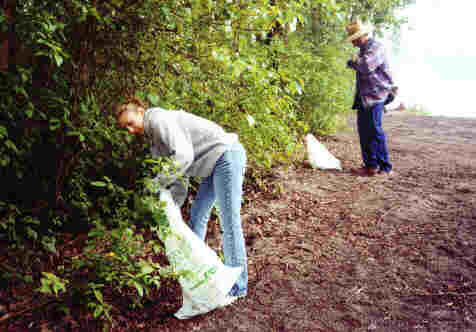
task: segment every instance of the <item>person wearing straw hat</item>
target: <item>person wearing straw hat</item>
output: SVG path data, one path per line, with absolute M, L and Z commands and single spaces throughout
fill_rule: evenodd
M 354 57 L 347 62 L 347 67 L 356 71 L 356 92 L 352 109 L 357 109 L 357 123 L 363 162 L 363 167 L 351 170 L 354 174 L 364 176 L 389 175 L 393 171 L 387 148 L 386 135 L 382 127 L 382 117 L 384 106 L 393 100 L 396 89 L 394 85 L 383 45 L 369 36 L 372 31 L 371 25 L 365 25 L 357 21 L 349 24 L 346 28 L 348 42 L 352 42 L 353 46 L 361 49 Z

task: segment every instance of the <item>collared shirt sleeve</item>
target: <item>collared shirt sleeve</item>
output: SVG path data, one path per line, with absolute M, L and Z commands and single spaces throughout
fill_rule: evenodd
M 360 73 L 365 74 L 369 74 L 375 71 L 378 67 L 384 63 L 385 59 L 385 52 L 383 47 L 376 43 L 372 43 L 372 45 L 365 51 L 361 53 L 356 61 L 352 63 L 352 67 Z

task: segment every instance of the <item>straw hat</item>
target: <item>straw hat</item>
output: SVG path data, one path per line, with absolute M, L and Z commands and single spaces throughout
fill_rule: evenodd
M 369 25 L 365 25 L 363 24 L 359 21 L 355 21 L 346 26 L 346 30 L 348 35 L 347 41 L 350 42 L 359 38 L 372 32 L 372 27 Z

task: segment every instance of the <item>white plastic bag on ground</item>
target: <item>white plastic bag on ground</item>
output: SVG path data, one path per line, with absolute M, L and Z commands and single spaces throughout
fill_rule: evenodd
M 325 146 L 320 143 L 312 134 L 306 134 L 306 141 L 308 156 L 310 163 L 313 168 L 328 169 L 335 169 L 342 170 L 341 166 L 340 161 L 336 158 L 327 150 Z
M 176 271 L 189 271 L 186 277 L 180 277 L 179 282 L 182 288 L 183 298 L 183 305 L 175 315 L 178 319 L 184 319 L 211 311 L 219 307 L 225 306 L 231 303 L 230 298 L 227 294 L 238 279 L 242 271 L 242 267 L 236 267 L 232 268 L 224 265 L 215 252 L 210 248 L 199 238 L 193 232 L 188 225 L 184 223 L 180 210 L 173 200 L 170 192 L 165 190 L 160 193 L 160 199 L 167 204 L 165 210 L 170 225 L 171 233 L 164 239 L 163 239 L 167 256 L 171 264 Z

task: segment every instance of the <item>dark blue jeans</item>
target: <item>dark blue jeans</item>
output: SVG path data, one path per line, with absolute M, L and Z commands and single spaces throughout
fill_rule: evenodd
M 363 161 L 364 163 L 364 167 L 371 168 L 377 168 L 381 171 L 388 172 L 392 171 L 392 164 L 390 163 L 388 153 L 386 141 L 386 135 L 382 127 L 382 116 L 384 107 L 384 103 L 379 103 L 371 107 L 366 108 L 359 105 L 357 116 L 357 123 Z

